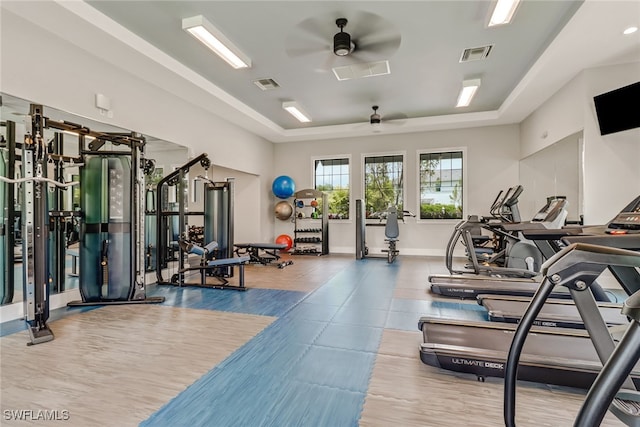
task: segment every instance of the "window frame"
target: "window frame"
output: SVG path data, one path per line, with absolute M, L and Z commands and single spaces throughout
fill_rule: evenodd
M 353 185 L 352 170 L 353 163 L 351 154 L 339 154 L 335 155 L 330 155 L 312 156 L 310 161 L 311 167 L 311 181 L 315 190 L 316 188 L 316 183 L 315 162 L 325 160 L 334 160 L 347 159 L 349 168 L 348 181 L 349 189 L 349 218 L 346 219 L 330 218 L 329 221 L 336 221 L 340 223 L 347 223 L 351 221 L 354 214 L 353 201 Z
M 453 218 L 449 219 L 427 219 L 429 218 L 422 219 L 420 214 L 421 210 L 421 171 L 420 166 L 422 154 L 446 153 L 453 152 L 462 152 L 462 179 L 463 183 L 462 200 L 462 204 L 463 208 L 462 213 L 462 219 L 467 217 L 468 190 L 467 163 L 467 147 L 461 146 L 456 147 L 449 147 L 429 149 L 420 149 L 416 151 L 416 198 L 417 204 L 416 223 L 423 224 L 436 224 L 440 223 L 447 224 L 459 222 L 461 219 L 457 219 Z
M 402 169 L 403 173 L 402 192 L 402 201 L 403 209 L 407 209 L 407 152 L 404 150 L 398 150 L 396 151 L 361 153 L 361 200 L 366 204 L 365 196 L 366 194 L 366 166 L 365 159 L 371 157 L 396 156 L 402 156 Z M 379 219 L 366 219 L 367 222 L 379 222 Z

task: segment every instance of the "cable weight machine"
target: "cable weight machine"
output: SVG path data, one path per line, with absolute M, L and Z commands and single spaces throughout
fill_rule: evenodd
M 81 209 L 83 216 L 80 233 L 80 289 L 82 300 L 70 302 L 68 306 L 162 303 L 165 297 L 147 297 L 144 273 L 144 196 L 145 192 L 144 175 L 153 170 L 153 161 L 144 158 L 144 147 L 146 142 L 143 136 L 135 133 L 113 133 L 93 132 L 86 128 L 77 128 L 73 130 L 80 135 L 80 150 L 82 161 L 80 172 Z M 126 148 L 117 150 L 104 150 L 106 143 Z M 94 137 L 86 149 L 84 136 Z
M 185 286 L 199 286 L 226 289 L 245 290 L 243 273 L 245 264 L 250 257 L 234 257 L 233 215 L 234 205 L 234 178 L 228 178 L 223 182 L 214 182 L 206 176 L 212 163 L 205 152 L 167 175 L 158 182 L 156 190 L 156 234 L 157 246 L 156 273 L 158 284 Z M 199 164 L 205 171 L 205 175 L 196 177 L 194 181 L 199 181 L 204 184 L 203 211 L 188 211 L 186 197 L 188 186 L 187 174 L 191 168 Z M 188 226 L 188 219 L 192 216 L 201 216 L 203 222 L 202 231 L 193 236 Z M 177 210 L 170 208 L 168 201 L 168 192 L 173 190 L 169 187 L 175 187 Z M 227 279 L 233 277 L 236 265 L 240 270 L 240 286 L 230 285 Z M 199 259 L 197 265 L 188 264 L 190 255 L 197 255 Z M 199 273 L 199 282 L 188 281 L 189 275 Z M 206 277 L 215 277 L 216 283 L 207 283 Z M 163 269 L 167 269 L 169 277 L 163 277 Z
M 153 169 L 152 161 L 144 158 L 145 138 L 135 133 L 110 133 L 93 131 L 86 127 L 66 121 L 54 121 L 44 116 L 42 105 L 31 104 L 24 143 L 14 143 L 15 132 L 11 122 L 6 122 L 8 158 L 17 157 L 15 151 L 20 147 L 21 178 L 15 180 L 10 166 L 0 177 L 3 185 L 3 204 L 11 203 L 13 185 L 22 184 L 21 228 L 23 263 L 24 311 L 30 337 L 29 346 L 53 340 L 54 334 L 48 326 L 50 286 L 55 283 L 56 290 L 63 290 L 65 267 L 64 235 L 61 231 L 63 220 L 70 218 L 80 218 L 80 272 L 79 289 L 83 300 L 70 302 L 68 306 L 144 303 L 161 303 L 165 297 L 147 297 L 144 276 L 144 258 L 143 243 L 144 217 L 141 210 L 144 191 L 144 174 Z M 66 188 L 80 184 L 81 212 L 61 210 L 62 204 L 57 194 L 51 197 L 47 187 Z M 78 135 L 78 150 L 80 157 L 63 156 L 61 133 L 56 133 L 53 141 L 47 142 L 43 134 L 46 128 Z M 81 183 L 75 182 L 65 183 L 62 170 L 64 164 L 80 166 Z M 2 223 L 4 232 L 14 234 L 8 224 L 12 219 L 5 216 Z M 47 177 L 50 165 L 54 168 L 55 180 Z M 124 148 L 110 151 L 105 148 L 110 146 Z M 86 147 L 88 138 L 93 140 Z M 10 296 L 6 291 L 4 299 Z
M 52 280 L 50 265 L 48 190 L 47 184 L 60 188 L 64 188 L 79 184 L 77 182 L 65 183 L 47 178 L 48 164 L 53 158 L 49 144 L 43 139 L 46 119 L 42 114 L 42 106 L 31 104 L 29 114 L 30 120 L 26 125 L 25 141 L 21 144 L 21 178 L 13 179 L 13 169 L 9 168 L 10 177 L 0 176 L 4 184 L 22 184 L 22 231 L 24 314 L 30 339 L 27 345 L 35 345 L 53 340 L 55 336 L 47 324 L 49 316 L 49 287 Z M 14 123 L 5 123 L 8 128 L 8 155 L 15 161 Z M 12 199 L 15 190 L 11 187 L 8 195 Z M 9 209 L 8 221 L 12 221 L 12 209 Z M 3 203 L 13 203 L 13 200 L 3 199 Z M 8 226 L 8 230 L 13 235 L 14 228 Z M 13 265 L 7 267 L 13 269 Z

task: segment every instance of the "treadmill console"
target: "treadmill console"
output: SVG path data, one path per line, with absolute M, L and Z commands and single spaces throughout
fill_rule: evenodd
M 607 226 L 606 232 L 610 234 L 621 234 L 640 233 L 640 195 L 612 220 Z
M 547 202 L 543 208 L 539 210 L 533 218 L 531 222 L 551 222 L 559 212 L 562 209 L 566 206 L 566 199 L 564 196 L 548 197 Z

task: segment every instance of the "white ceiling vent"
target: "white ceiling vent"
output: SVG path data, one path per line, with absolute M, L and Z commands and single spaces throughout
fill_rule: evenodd
M 385 75 L 390 74 L 390 70 L 388 60 L 369 63 L 354 64 L 347 66 L 336 67 L 332 69 L 337 79 L 341 81 L 345 80 L 376 76 Z
M 275 89 L 279 87 L 279 85 L 275 80 L 268 78 L 264 78 L 266 79 L 259 79 L 254 81 L 254 84 L 264 91 L 271 90 Z
M 488 56 L 492 49 L 493 45 L 486 46 L 470 48 L 465 49 L 461 55 L 460 62 L 465 62 L 484 59 Z

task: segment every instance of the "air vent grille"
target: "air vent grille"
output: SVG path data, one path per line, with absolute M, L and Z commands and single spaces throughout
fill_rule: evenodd
M 345 80 L 376 76 L 378 76 L 390 74 L 389 62 L 385 60 L 376 62 L 355 64 L 347 66 L 335 67 L 332 69 L 337 79 L 341 81 Z
M 264 91 L 271 90 L 275 89 L 279 87 L 279 84 L 274 80 L 270 78 L 265 78 L 263 79 L 259 79 L 254 81 L 254 84 Z
M 470 48 L 465 49 L 461 55 L 460 62 L 466 62 L 485 59 L 491 51 L 494 45 L 488 45 L 486 46 Z

